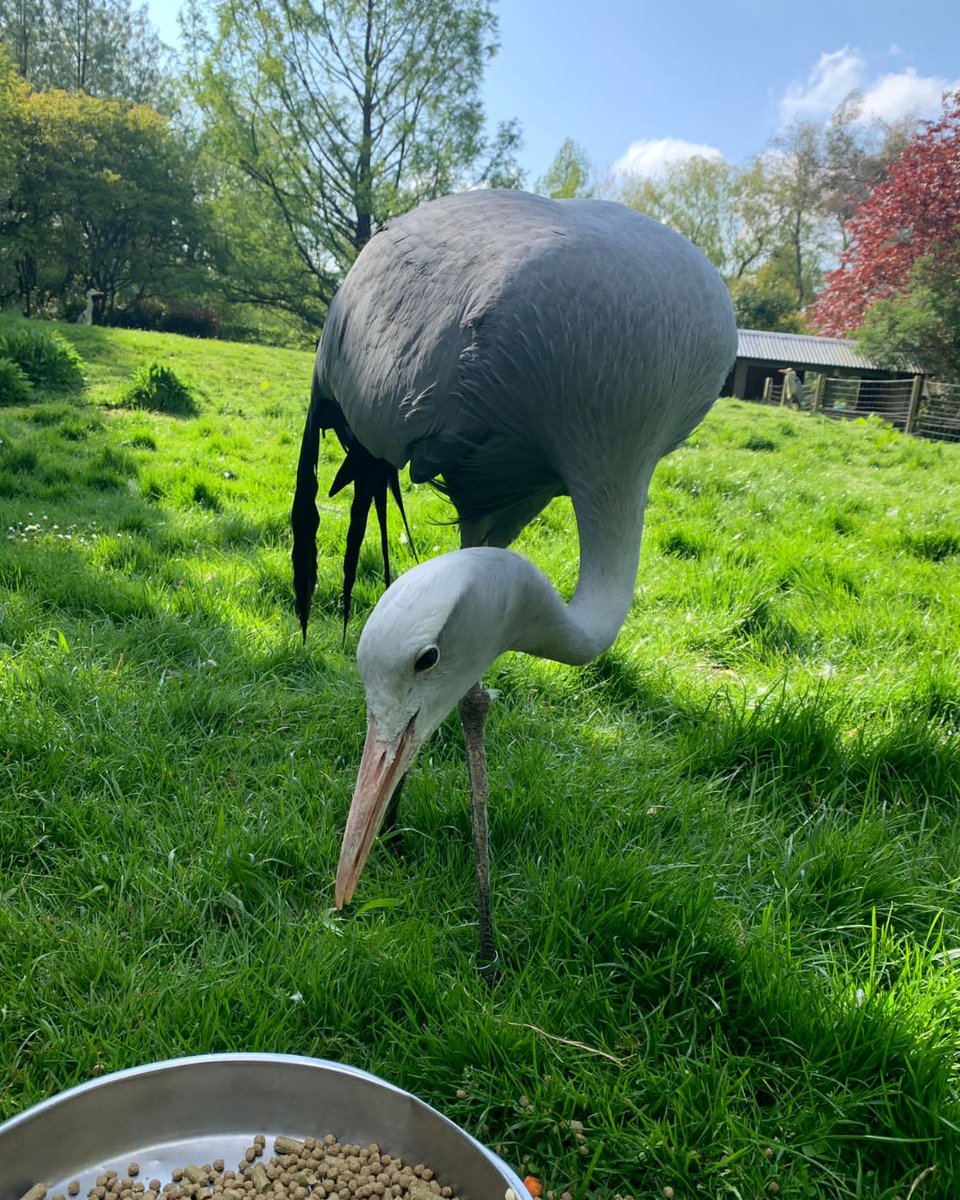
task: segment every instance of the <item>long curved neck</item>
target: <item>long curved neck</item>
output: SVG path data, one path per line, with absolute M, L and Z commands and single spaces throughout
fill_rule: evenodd
M 577 519 L 580 548 L 580 571 L 574 595 L 567 605 L 546 577 L 534 569 L 523 581 L 524 594 L 519 605 L 516 639 L 509 648 L 566 663 L 579 664 L 588 663 L 612 645 L 627 616 L 634 595 L 650 472 L 627 487 L 610 486 L 603 491 L 580 495 L 572 488 L 572 498 Z

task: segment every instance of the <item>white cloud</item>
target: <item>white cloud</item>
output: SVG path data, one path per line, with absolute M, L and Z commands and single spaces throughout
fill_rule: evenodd
M 921 76 L 912 66 L 876 77 L 868 73 L 866 62 L 858 51 L 846 46 L 839 50 L 822 54 L 804 83 L 791 82 L 779 103 L 780 116 L 784 125 L 796 119 L 815 119 L 827 117 L 853 90 L 862 95 L 861 121 L 880 119 L 890 122 L 909 115 L 929 117 L 939 113 L 942 93 L 960 87 L 960 80 L 952 81 L 940 75 Z M 893 55 L 903 55 L 903 49 L 894 42 L 888 52 Z
M 696 157 L 723 158 L 721 151 L 709 145 L 690 142 L 675 138 L 643 139 L 633 142 L 627 150 L 613 165 L 612 171 L 618 175 L 630 175 L 636 177 L 648 177 L 657 175 L 674 163 Z
M 928 117 L 938 114 L 941 108 L 941 96 L 946 91 L 952 91 L 960 87 L 960 80 L 951 81 L 941 76 L 918 76 L 914 67 L 908 67 L 903 72 L 886 74 L 865 89 L 863 98 L 862 119 L 878 118 L 888 122 L 913 114 Z
M 864 61 L 857 51 L 845 47 L 840 50 L 821 54 L 820 58 L 809 74 L 805 84 L 791 83 L 780 102 L 780 115 L 785 124 L 797 118 L 812 118 L 829 114 L 853 90 L 861 87 L 865 66 Z
M 905 55 L 907 51 L 896 42 L 892 42 L 889 48 L 888 53 L 889 55 L 897 57 Z

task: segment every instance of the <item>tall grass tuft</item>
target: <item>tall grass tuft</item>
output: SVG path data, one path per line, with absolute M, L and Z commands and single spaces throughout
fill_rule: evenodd
M 154 362 L 137 371 L 129 384 L 122 388 L 118 396 L 117 403 L 121 407 L 145 409 L 180 416 L 192 416 L 198 412 L 198 406 L 189 389 L 180 380 L 172 368 Z
M 0 406 L 22 405 L 31 402 L 33 391 L 32 383 L 17 363 L 8 357 L 0 356 Z
M 15 326 L 8 329 L 0 329 L 0 357 L 14 361 L 33 385 L 51 390 L 78 391 L 83 387 L 82 363 L 75 347 L 61 336 Z

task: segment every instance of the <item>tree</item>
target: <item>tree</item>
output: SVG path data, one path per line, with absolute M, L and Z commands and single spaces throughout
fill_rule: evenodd
M 699 247 L 723 274 L 728 266 L 728 249 L 734 233 L 735 216 L 732 186 L 733 168 L 722 158 L 698 156 L 670 164 L 661 175 L 632 181 L 624 190 L 623 198 L 625 202 L 676 230 Z
M 829 275 L 814 311 L 815 324 L 824 332 L 844 336 L 861 326 L 869 309 L 879 301 L 910 292 L 920 278 L 911 273 L 920 259 L 931 258 L 953 262 L 960 236 L 960 90 L 944 96 L 944 113 L 937 122 L 926 122 L 887 174 L 855 212 L 848 226 L 849 244 L 837 269 Z
M 211 209 L 217 248 L 217 266 L 212 283 L 217 293 L 230 305 L 252 306 L 258 313 L 258 324 L 268 312 L 273 318 L 273 323 L 307 334 L 315 343 L 316 331 L 322 326 L 327 305 L 318 290 L 315 268 L 299 254 L 282 212 L 266 191 L 254 187 L 242 171 L 207 154 L 205 160 L 210 178 Z M 336 287 L 336 279 L 332 275 L 330 287 Z
M 824 261 L 832 248 L 834 239 L 828 226 L 823 207 L 825 184 L 822 149 L 822 127 L 813 122 L 796 122 L 771 142 L 769 151 L 764 155 L 769 201 L 775 224 L 776 232 L 770 258 L 776 262 L 779 275 L 793 288 L 798 308 L 802 308 L 813 296 L 821 280 Z
M 770 186 L 762 155 L 758 155 L 744 167 L 736 169 L 731 180 L 734 216 L 733 237 L 729 244 L 726 275 L 731 280 L 744 279 L 749 272 L 756 272 L 767 259 L 775 242 L 777 230 L 777 214 L 769 199 Z
M 502 125 L 491 140 L 485 136 L 480 87 L 484 62 L 495 52 L 496 23 L 488 0 L 215 0 L 209 25 L 197 0 L 190 0 L 185 25 L 192 92 L 207 123 L 208 147 L 250 184 L 282 235 L 295 276 L 309 279 L 312 292 L 302 310 L 303 320 L 312 320 L 316 301 L 328 303 L 342 275 L 374 231 L 392 217 L 426 199 L 471 183 L 510 185 L 520 180 L 513 156 L 519 140 L 515 124 Z M 255 297 L 261 281 L 238 260 L 230 286 Z
M 104 98 L 126 99 L 169 112 L 173 105 L 173 88 L 171 84 L 171 56 L 148 19 L 146 6 L 134 11 L 129 0 L 14 0 L 0 10 L 0 38 L 23 76 L 38 89 L 52 88 L 81 91 Z
M 545 175 L 537 180 L 536 191 L 540 194 L 552 199 L 590 198 L 596 193 L 591 181 L 592 168 L 585 150 L 571 138 L 565 138 Z
M 17 254 L 12 240 L 17 228 L 16 212 L 14 203 L 23 156 L 20 138 L 21 126 L 21 113 L 29 88 L 18 73 L 11 59 L 0 44 L 0 305 L 17 294 Z
M 0 48 L 24 77 L 29 77 L 29 71 L 37 57 L 35 46 L 43 29 L 42 10 L 36 0 L 11 0 L 8 6 L 0 11 Z
M 805 332 L 807 327 L 798 307 L 796 294 L 790 283 L 778 276 L 775 264 L 767 262 L 754 273 L 731 280 L 729 285 L 738 327 L 748 329 L 790 332 Z
M 884 178 L 888 166 L 899 158 L 909 141 L 914 120 L 908 117 L 887 124 L 879 120 L 864 121 L 862 117 L 863 96 L 855 90 L 841 102 L 824 127 L 822 134 L 822 190 L 820 203 L 823 213 L 838 227 L 842 251 L 849 244 L 848 223 L 856 210 L 867 198 L 874 187 Z
M 902 292 L 877 300 L 867 312 L 858 336 L 860 349 L 879 363 L 893 369 L 909 369 L 918 363 L 928 373 L 941 380 L 960 381 L 960 239 L 947 250 L 918 259 L 911 270 L 908 284 Z
M 772 241 L 776 221 L 771 212 L 766 178 L 759 160 L 742 169 L 735 168 L 719 157 L 696 156 L 671 164 L 657 177 L 629 181 L 621 190 L 620 199 L 675 229 L 697 245 L 728 280 L 739 278 L 762 259 Z
M 7 119 L 0 119 L 0 137 L 12 139 L 17 151 L 17 166 L 2 217 L 4 240 L 9 250 L 4 291 L 16 294 L 27 315 L 42 306 L 61 314 L 89 286 L 104 292 L 107 310 L 138 301 L 151 294 L 191 292 L 205 283 L 210 254 L 204 209 L 197 199 L 200 188 L 190 147 L 164 116 L 146 107 L 53 89 L 37 93 L 24 84 L 3 104 Z

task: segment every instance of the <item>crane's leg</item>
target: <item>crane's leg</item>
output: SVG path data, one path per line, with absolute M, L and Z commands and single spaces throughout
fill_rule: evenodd
M 471 804 L 478 905 L 479 945 L 477 962 L 481 974 L 490 984 L 496 980 L 498 956 L 492 914 L 488 841 L 488 828 L 486 807 L 488 790 L 484 736 L 485 725 L 490 703 L 490 694 L 478 681 L 460 702 L 458 707 L 464 734 L 471 791 Z

